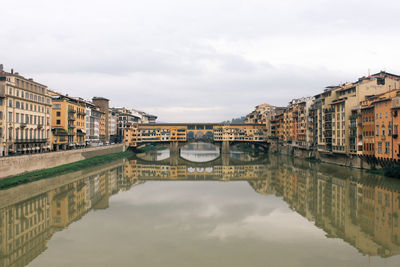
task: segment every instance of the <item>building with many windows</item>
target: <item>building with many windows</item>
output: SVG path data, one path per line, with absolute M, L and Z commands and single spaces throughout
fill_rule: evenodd
M 86 144 L 86 105 L 85 101 L 65 95 L 51 91 L 49 91 L 52 97 L 52 120 L 51 124 L 53 136 L 52 144 L 53 143 L 54 150 L 65 149 L 69 149 L 79 147 L 84 147 Z
M 0 156 L 4 156 L 16 154 L 28 154 L 49 151 L 51 147 L 50 138 L 51 102 L 46 86 L 37 82 L 30 78 L 26 78 L 13 71 L 9 72 L 4 71 L 3 66 L 0 64 Z

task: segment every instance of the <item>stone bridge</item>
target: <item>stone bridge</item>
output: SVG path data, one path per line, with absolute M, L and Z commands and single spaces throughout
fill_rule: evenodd
M 219 147 L 222 154 L 229 153 L 231 145 L 242 143 L 248 143 L 252 145 L 261 147 L 268 151 L 269 144 L 267 142 L 267 130 L 265 125 L 257 124 L 233 124 L 211 123 L 168 123 L 166 124 L 133 124 L 129 127 L 125 129 L 124 138 L 125 146 L 129 148 L 136 148 L 146 144 L 168 144 L 172 153 L 180 151 L 180 148 L 190 142 L 197 141 L 209 142 L 214 144 Z

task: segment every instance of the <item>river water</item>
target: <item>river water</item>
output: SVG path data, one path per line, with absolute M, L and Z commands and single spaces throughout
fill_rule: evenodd
M 0 191 L 0 266 L 232 266 L 400 266 L 400 181 L 369 174 L 357 170 L 274 155 L 251 154 L 235 151 L 228 155 L 219 156 L 218 150 L 206 144 L 193 144 L 182 149 L 180 156 L 170 155 L 168 150 L 147 153 L 109 163 L 105 165 Z

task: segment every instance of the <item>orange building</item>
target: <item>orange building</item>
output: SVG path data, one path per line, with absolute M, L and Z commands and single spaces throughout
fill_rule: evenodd
M 362 154 L 366 156 L 374 156 L 375 154 L 374 150 L 375 142 L 375 124 L 374 107 L 373 105 L 369 105 L 361 108 L 362 132 L 363 141 L 363 145 Z
M 398 145 L 394 150 L 394 140 L 398 138 L 393 137 L 394 124 L 399 125 L 399 117 L 395 115 L 392 111 L 392 98 L 396 97 L 400 90 L 393 90 L 386 93 L 376 96 L 376 99 L 373 103 L 374 108 L 375 124 L 375 157 L 379 159 L 390 160 L 398 160 Z
M 398 162 L 400 161 L 400 140 L 399 136 L 400 118 L 400 95 L 398 92 L 396 96 L 397 97 L 393 97 L 391 102 L 393 103 L 391 104 L 392 112 L 393 126 L 392 139 L 393 155 L 393 159 Z
M 52 119 L 51 123 L 53 136 L 53 142 L 54 150 L 71 148 L 72 147 L 81 147 L 85 145 L 86 129 L 86 105 L 84 101 L 49 91 L 50 95 L 52 95 Z

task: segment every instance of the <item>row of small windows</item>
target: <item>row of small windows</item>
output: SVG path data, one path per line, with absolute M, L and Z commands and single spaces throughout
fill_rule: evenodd
M 378 113 L 380 114 L 376 113 L 376 119 L 379 119 L 377 118 L 382 119 L 382 113 Z M 387 112 L 385 112 L 384 116 L 385 114 L 385 118 L 388 118 L 389 117 L 389 113 Z M 392 115 L 391 112 L 390 115 Z
M 15 103 L 12 102 L 14 101 L 10 99 L 9 102 L 9 107 L 14 107 L 19 109 L 32 111 L 44 113 L 46 111 L 48 115 L 49 113 L 49 108 L 45 109 L 45 107 L 39 105 L 26 103 L 18 101 L 15 101 Z
M 8 121 L 11 122 L 21 123 L 32 124 L 39 124 L 44 125 L 45 119 L 45 117 L 43 116 L 31 115 L 20 113 L 22 114 L 16 113 L 15 114 L 15 120 L 12 112 L 9 112 L 9 117 Z M 46 124 L 49 125 L 49 119 L 47 116 L 46 120 Z M 1 115 L 0 119 L 2 117 L 2 113 Z
M 38 101 L 38 102 L 50 104 L 50 98 L 47 98 L 42 96 L 27 92 L 22 91 L 24 90 L 17 90 L 19 89 L 12 90 L 14 89 L 10 87 L 9 90 L 9 95 L 14 95 L 14 96 L 23 98 L 34 101 Z M 12 93 L 14 92 L 15 94 Z
M 391 136 L 392 134 L 392 126 L 390 121 L 389 124 L 387 128 L 388 136 Z M 382 123 L 382 129 L 381 127 L 382 136 L 385 136 L 386 132 L 386 128 L 384 123 Z M 380 126 L 378 123 L 375 128 L 376 132 L 376 136 L 379 136 L 380 132 Z M 393 126 L 394 134 L 398 134 L 398 126 L 397 124 Z
M 8 133 L 8 138 L 12 140 L 15 132 L 15 139 L 35 139 L 39 138 L 44 139 L 44 138 L 48 139 L 49 137 L 49 130 L 45 131 L 36 129 L 16 129 L 14 132 L 12 128 L 9 128 Z
M 42 87 L 38 86 L 38 85 L 23 81 L 23 80 L 16 79 L 16 83 L 17 87 L 23 88 L 24 89 L 28 89 L 34 91 L 38 93 L 40 93 L 44 94 L 45 92 L 45 91 L 44 87 Z

